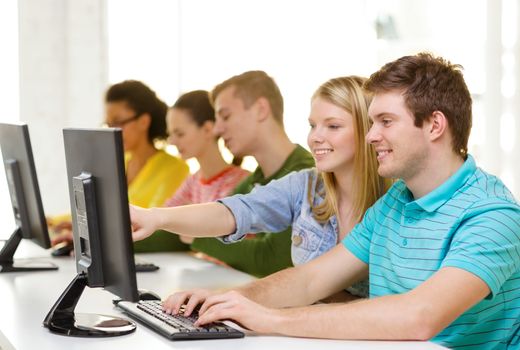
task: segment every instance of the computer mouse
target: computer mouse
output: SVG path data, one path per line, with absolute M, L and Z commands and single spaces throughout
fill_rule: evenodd
M 151 291 L 145 290 L 140 290 L 138 291 L 139 295 L 139 300 L 161 300 L 161 297 L 155 293 Z
M 66 256 L 70 256 L 74 248 L 72 242 L 62 242 L 54 246 L 53 250 L 51 253 L 52 256 L 57 257 Z

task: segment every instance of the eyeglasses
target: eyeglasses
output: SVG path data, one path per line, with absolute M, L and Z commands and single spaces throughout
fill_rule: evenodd
M 104 124 L 108 127 L 117 128 L 121 128 L 125 125 L 135 120 L 142 116 L 142 112 L 141 114 L 137 114 L 134 116 L 120 121 L 116 121 L 111 123 L 106 123 Z

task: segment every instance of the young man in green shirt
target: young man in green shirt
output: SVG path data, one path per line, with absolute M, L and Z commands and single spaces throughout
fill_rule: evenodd
M 262 71 L 249 71 L 224 81 L 213 89 L 211 97 L 216 113 L 215 133 L 223 138 L 228 149 L 236 156 L 253 156 L 259 165 L 254 172 L 235 188 L 233 194 L 244 194 L 250 192 L 256 185 L 264 185 L 275 179 L 281 178 L 291 172 L 314 166 L 314 161 L 311 154 L 299 145 L 293 144 L 286 135 L 283 123 L 283 99 L 278 87 L 272 78 Z M 216 258 L 235 268 L 257 276 L 262 277 L 291 266 L 291 228 L 279 233 L 260 233 L 251 238 L 232 244 L 225 244 L 214 238 L 196 238 L 190 248 Z

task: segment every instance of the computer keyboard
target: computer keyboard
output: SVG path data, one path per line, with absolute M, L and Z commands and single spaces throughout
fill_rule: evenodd
M 162 301 L 150 300 L 134 303 L 121 301 L 116 304 L 120 308 L 131 317 L 143 323 L 164 336 L 171 340 L 217 339 L 240 338 L 245 337 L 243 333 L 223 323 L 212 323 L 199 328 L 193 325 L 199 315 L 195 311 L 192 316 L 187 317 L 180 315 L 171 315 L 162 311 Z

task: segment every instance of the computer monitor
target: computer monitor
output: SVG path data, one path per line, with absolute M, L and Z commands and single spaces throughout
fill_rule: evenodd
M 22 238 L 30 240 L 45 249 L 50 248 L 50 241 L 38 184 L 29 135 L 28 127 L 25 123 L 15 124 L 0 123 L 0 146 L 2 154 L 16 227 L 10 238 L 6 241 L 0 252 L 0 273 L 9 272 L 56 270 L 56 266 L 49 262 L 43 262 L 32 259 L 14 260 L 14 255 Z
M 125 319 L 101 315 L 75 314 L 74 309 L 85 287 L 102 287 L 124 300 L 135 302 L 139 300 L 137 287 L 131 231 L 121 129 L 64 129 L 63 131 L 73 228 L 73 237 L 77 275 L 55 304 L 45 319 L 43 324 L 53 332 L 71 336 L 112 336 L 126 334 L 135 330 L 135 324 Z

